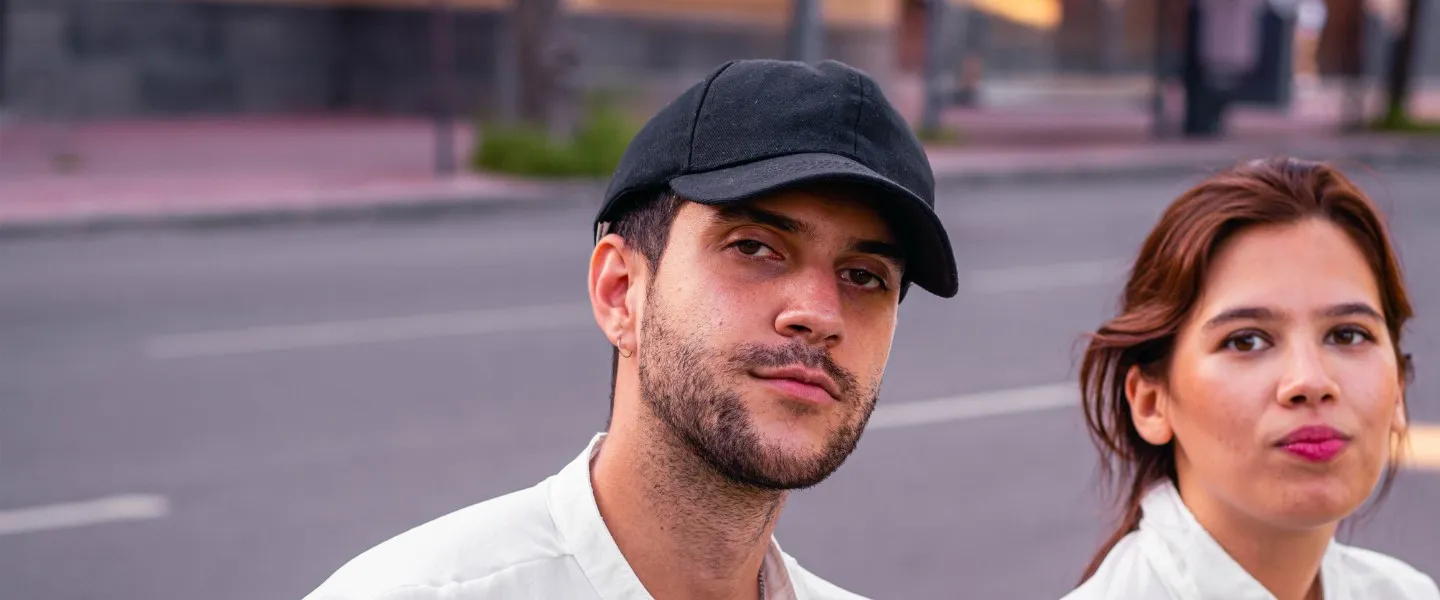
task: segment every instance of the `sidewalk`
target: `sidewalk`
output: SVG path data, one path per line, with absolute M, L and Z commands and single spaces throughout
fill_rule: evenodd
M 299 117 L 90 124 L 67 129 L 31 124 L 0 124 L 0 235 L 144 225 L 232 224 L 258 221 L 390 216 L 479 211 L 547 204 L 598 204 L 605 182 L 542 182 L 470 173 L 444 178 L 434 177 L 434 126 L 425 120 L 340 117 Z M 1246 158 L 1282 153 L 1374 165 L 1401 163 L 1440 164 L 1440 139 L 1335 134 L 1335 115 L 1306 104 L 1289 116 L 1250 111 L 1235 115 L 1231 138 L 1205 143 L 1151 140 L 1148 114 L 1135 107 L 1115 104 L 1066 110 L 1062 103 L 1042 101 L 1028 106 L 948 111 L 944 120 L 962 132 L 963 144 L 931 148 L 932 165 L 942 188 L 1002 181 L 1152 175 L 1196 176 Z M 473 137 L 463 126 L 456 131 L 457 164 L 463 169 Z M 68 147 L 79 151 L 79 166 L 68 172 L 58 169 L 54 157 Z M 903 111 L 913 111 L 915 96 L 901 88 L 895 96 Z M 1439 94 L 1427 94 L 1424 106 L 1440 108 Z

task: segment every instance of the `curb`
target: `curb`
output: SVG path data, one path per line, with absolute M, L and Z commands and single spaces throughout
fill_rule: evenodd
M 1366 168 L 1411 168 L 1440 166 L 1440 141 L 1408 140 L 1386 140 L 1382 144 L 1351 143 L 1356 147 L 1349 149 L 1322 148 L 1319 152 L 1313 147 L 1276 145 L 1249 149 L 1233 148 L 1219 148 L 1179 159 L 1128 163 L 1053 165 L 1042 168 L 1022 168 L 1003 170 L 954 171 L 935 175 L 937 188 L 994 186 L 998 185 L 1076 183 L 1142 179 L 1176 179 L 1188 182 L 1200 180 L 1216 171 L 1228 168 L 1244 160 L 1281 155 L 1335 163 L 1343 169 Z
M 403 196 L 350 204 L 248 206 L 207 210 L 163 211 L 150 214 L 93 214 L 0 224 L 0 240 L 90 234 L 137 230 L 194 230 L 375 221 L 427 220 L 442 217 L 488 215 L 520 210 L 548 210 L 588 206 L 597 209 L 606 184 L 603 180 L 546 183 L 540 193 L 497 196 Z M 1440 141 L 1391 139 L 1370 140 L 1329 140 L 1319 143 L 1296 142 L 1244 148 L 1232 146 L 1197 148 L 1193 154 L 1145 162 L 1046 164 L 1003 169 L 971 168 L 936 173 L 936 185 L 943 192 L 954 192 L 953 188 L 1027 184 L 1045 184 L 1169 178 L 1198 181 L 1209 173 L 1235 164 L 1238 156 L 1251 158 L 1286 154 L 1372 168 L 1414 168 L 1440 165 Z
M 268 226 L 351 223 L 371 221 L 420 221 L 450 216 L 477 216 L 523 210 L 559 209 L 584 206 L 596 206 L 604 188 L 570 182 L 556 185 L 544 194 L 522 195 L 456 197 L 450 196 L 400 196 L 373 201 L 347 204 L 254 206 L 205 210 L 167 211 L 148 214 L 94 214 L 0 224 L 0 241 L 18 239 L 150 230 L 216 230 Z

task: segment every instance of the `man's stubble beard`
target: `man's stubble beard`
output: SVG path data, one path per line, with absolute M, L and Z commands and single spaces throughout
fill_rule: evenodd
M 760 489 L 778 491 L 807 488 L 822 482 L 841 466 L 855 448 L 877 401 L 876 389 L 872 386 L 861 389 L 854 375 L 835 364 L 824 350 L 799 343 L 772 347 L 749 345 L 727 351 L 708 347 L 702 342 L 703 335 L 683 336 L 651 290 L 641 326 L 644 343 L 639 353 L 638 372 L 641 398 L 669 435 L 716 473 L 734 483 Z M 765 444 L 738 390 L 726 386 L 728 381 L 743 381 L 750 369 L 766 366 L 782 366 L 800 364 L 826 371 L 842 390 L 838 409 L 846 413 L 846 421 L 832 432 L 818 456 L 795 457 Z M 794 408 L 797 419 L 820 409 Z

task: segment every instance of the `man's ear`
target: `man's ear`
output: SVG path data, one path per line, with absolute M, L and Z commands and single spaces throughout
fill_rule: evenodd
M 1130 406 L 1131 417 L 1139 436 L 1154 446 L 1161 446 L 1171 441 L 1174 432 L 1170 420 L 1170 397 L 1162 382 L 1156 381 L 1146 376 L 1138 366 L 1132 366 L 1127 373 L 1125 385 L 1126 398 Z
M 629 302 L 631 288 L 639 283 L 638 278 L 641 274 L 634 263 L 635 257 L 627 247 L 623 238 L 615 234 L 608 234 L 596 244 L 590 263 L 588 283 L 592 308 L 597 324 L 620 354 L 627 356 L 634 353 L 637 343 L 634 329 L 635 315 Z

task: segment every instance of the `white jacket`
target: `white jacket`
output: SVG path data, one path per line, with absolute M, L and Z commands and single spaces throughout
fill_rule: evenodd
M 1142 500 L 1143 517 L 1139 529 L 1124 537 L 1105 558 L 1095 575 L 1063 600 L 1275 600 L 1274 596 L 1232 559 L 1214 539 L 1202 528 L 1182 501 L 1174 485 L 1168 481 L 1152 488 Z M 1332 540 L 1322 559 L 1320 578 L 1326 600 L 1440 600 L 1440 590 L 1433 579 L 1398 559 L 1367 550 L 1346 546 Z
M 652 599 L 620 552 L 598 510 L 590 479 L 590 463 L 606 435 L 597 434 L 583 452 L 560 472 L 533 487 L 465 508 L 420 526 L 383 543 L 351 560 L 308 596 L 305 600 L 648 600 Z M 766 597 L 771 600 L 854 600 L 862 598 L 809 573 L 772 540 L 763 565 Z

